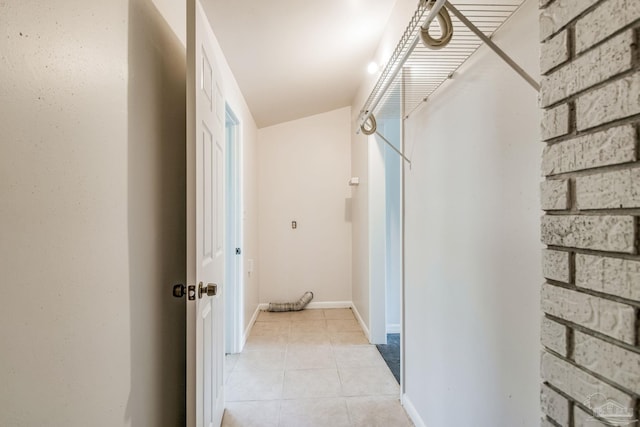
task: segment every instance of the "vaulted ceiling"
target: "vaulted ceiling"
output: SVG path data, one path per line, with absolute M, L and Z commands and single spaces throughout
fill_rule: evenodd
M 267 0 L 263 1 L 207 0 L 203 3 L 223 51 L 259 128 L 269 126 L 350 105 L 372 59 L 382 33 L 396 0 Z

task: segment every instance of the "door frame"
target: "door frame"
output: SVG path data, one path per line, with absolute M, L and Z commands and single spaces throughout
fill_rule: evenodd
M 404 204 L 405 200 L 404 189 L 405 162 L 395 151 L 388 147 L 382 137 L 374 134 L 368 137 L 368 170 L 369 192 L 368 208 L 369 228 L 369 312 L 370 343 L 375 344 L 387 344 L 387 333 L 400 333 L 400 389 L 401 399 L 404 392 L 405 315 L 404 310 Z M 393 126 L 398 128 L 389 132 L 399 132 L 396 148 L 404 153 L 404 121 L 401 116 L 398 123 Z M 390 298 L 397 305 L 399 319 L 395 316 L 391 325 L 388 314 Z M 390 234 L 392 224 L 390 214 L 395 218 L 395 242 Z M 385 120 L 378 120 L 378 128 L 384 134 Z M 390 205 L 390 197 L 398 198 Z M 391 281 L 395 281 L 397 286 L 389 286 Z
M 370 306 L 369 311 L 369 336 L 371 344 L 386 344 L 386 278 L 387 260 L 386 253 L 387 249 L 386 234 L 386 191 L 385 168 L 385 145 L 375 134 L 369 137 L 368 150 L 368 180 L 370 188 L 368 213 L 369 219 L 369 291 L 370 295 L 369 302 Z
M 242 351 L 242 328 L 244 321 L 243 305 L 244 295 L 243 258 L 243 223 L 242 219 L 243 204 L 241 126 L 239 120 L 228 103 L 225 103 L 225 140 L 226 150 L 227 182 L 225 188 L 226 214 L 226 223 L 225 227 L 226 235 L 226 251 L 228 255 L 226 259 L 225 272 L 226 291 L 225 298 L 225 353 L 238 353 Z M 236 254 L 236 248 L 240 250 L 240 254 Z

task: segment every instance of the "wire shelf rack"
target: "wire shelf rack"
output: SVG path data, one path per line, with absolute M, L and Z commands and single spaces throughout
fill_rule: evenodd
M 446 47 L 438 50 L 428 49 L 419 39 L 420 30 L 429 13 L 428 1 L 420 1 L 418 7 L 374 87 L 361 110 L 359 119 L 361 124 L 372 112 L 381 119 L 388 114 L 408 116 L 440 87 L 484 42 L 464 23 L 456 16 L 450 13 L 453 27 L 453 37 Z M 522 4 L 522 0 L 498 0 L 489 4 L 455 4 L 455 8 L 486 36 L 490 38 L 494 33 Z M 440 33 L 439 23 L 435 19 L 431 24 L 431 33 L 436 35 Z

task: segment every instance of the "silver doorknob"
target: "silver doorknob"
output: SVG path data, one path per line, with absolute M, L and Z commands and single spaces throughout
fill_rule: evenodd
M 204 293 L 205 294 L 209 296 L 213 296 L 217 295 L 217 285 L 212 283 L 207 284 L 207 286 L 203 286 L 202 282 L 199 283 L 198 294 L 199 298 L 202 298 Z

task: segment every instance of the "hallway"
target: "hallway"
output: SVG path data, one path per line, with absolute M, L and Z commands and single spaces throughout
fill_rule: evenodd
M 412 425 L 399 402 L 399 386 L 374 345 L 370 345 L 350 309 L 312 309 L 299 312 L 271 313 L 261 311 L 242 354 L 226 356 L 226 408 L 223 427 L 317 427 L 363 427 L 386 426 L 403 427 Z

